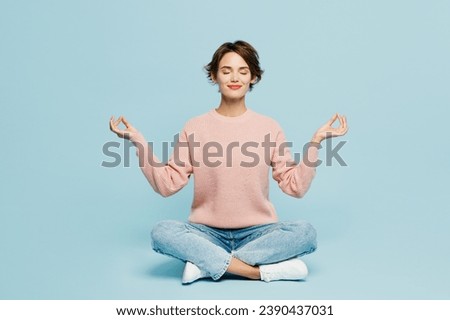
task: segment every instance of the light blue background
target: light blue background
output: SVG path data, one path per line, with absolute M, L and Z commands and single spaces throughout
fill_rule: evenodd
M 450 97 L 450 1 L 125 1 L 40 1 L 0 0 L 0 104 L 1 108 L 0 299 L 450 299 L 450 211 L 448 191 L 450 155 L 448 137 Z M 167 200 L 154 193 L 139 170 L 133 156 L 131 167 L 103 168 L 100 163 L 112 160 L 101 153 L 104 142 L 120 140 L 108 130 L 109 116 L 124 114 L 148 139 L 157 142 L 170 141 L 188 119 L 219 105 L 218 91 L 208 83 L 202 69 L 221 42 L 246 39 L 258 49 L 265 75 L 248 97 L 248 107 L 277 119 L 298 153 L 316 129 L 336 111 L 347 116 L 350 129 L 347 135 L 334 141 L 347 141 L 340 154 L 349 166 L 321 166 L 307 196 L 300 201 L 283 194 L 272 180 L 271 197 L 282 220 L 307 219 L 319 232 L 319 250 L 305 259 L 312 270 L 308 281 L 267 283 L 232 279 L 216 282 L 202 281 L 186 287 L 179 284 L 183 263 L 151 252 L 149 230 L 159 219 L 187 219 L 192 195 L 192 184 Z

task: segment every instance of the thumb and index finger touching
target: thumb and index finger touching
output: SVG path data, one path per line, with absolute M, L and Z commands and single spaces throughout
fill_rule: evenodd
M 320 129 L 321 131 L 326 132 L 327 136 L 329 137 L 340 136 L 345 134 L 348 130 L 347 122 L 345 116 L 338 114 L 340 113 L 335 113 Z M 337 120 L 338 120 L 340 124 L 338 127 L 333 127 L 333 125 L 336 121 Z
M 116 121 L 114 117 L 115 116 L 111 116 L 110 121 L 110 130 L 121 136 L 123 136 L 124 132 L 123 130 L 120 130 L 118 126 L 119 126 L 121 122 L 124 123 L 127 128 L 129 127 L 129 122 L 125 123 L 124 120 L 123 116 L 119 116 L 119 117 Z
M 341 129 L 342 128 L 347 128 L 347 124 L 346 117 L 344 115 L 340 115 L 337 113 L 335 113 L 327 123 L 326 125 L 330 126 L 331 127 L 336 120 L 339 119 Z
M 110 129 L 115 133 L 121 138 L 131 139 L 130 138 L 130 134 L 131 134 L 137 131 L 129 122 L 125 117 L 121 115 L 116 121 L 114 117 L 115 116 L 111 116 L 110 121 Z M 120 123 L 124 123 L 125 129 L 121 130 L 119 127 Z

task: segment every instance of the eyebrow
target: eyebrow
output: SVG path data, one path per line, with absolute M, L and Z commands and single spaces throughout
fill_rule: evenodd
M 232 69 L 232 67 L 230 66 L 223 66 L 219 69 Z M 243 66 L 241 68 L 240 66 L 238 70 L 246 69 L 249 70 L 249 67 Z

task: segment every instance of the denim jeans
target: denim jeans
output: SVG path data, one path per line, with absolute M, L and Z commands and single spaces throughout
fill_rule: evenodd
M 316 233 L 314 228 L 306 221 L 288 222 L 282 222 L 262 225 L 258 225 L 240 229 L 222 229 L 210 227 L 205 225 L 168 220 L 159 222 L 152 230 L 152 246 L 155 251 L 185 261 L 191 262 L 207 273 L 215 280 L 219 279 L 226 272 L 232 257 L 236 258 L 252 266 L 275 263 L 311 253 L 316 250 Z

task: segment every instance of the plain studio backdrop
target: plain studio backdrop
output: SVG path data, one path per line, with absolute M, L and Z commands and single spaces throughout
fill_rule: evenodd
M 449 274 L 450 210 L 448 195 L 450 154 L 448 138 L 450 97 L 450 3 L 446 1 L 148 1 L 44 1 L 2 0 L 0 4 L 0 102 L 1 110 L 0 299 L 450 299 L 450 278 Z M 165 219 L 187 220 L 193 193 L 192 181 L 177 194 L 167 199 L 155 194 L 139 170 L 133 149 L 127 167 L 124 148 L 116 149 L 122 160 L 119 166 L 108 168 L 101 164 L 114 160 L 102 151 L 107 142 L 124 143 L 108 130 L 109 116 L 125 115 L 155 146 L 155 153 L 161 157 L 163 142 L 171 142 L 187 120 L 218 106 L 220 95 L 201 70 L 221 43 L 240 39 L 250 42 L 258 50 L 265 73 L 262 80 L 247 97 L 247 107 L 272 117 L 280 123 L 298 153 L 316 130 L 337 111 L 348 117 L 349 131 L 345 137 L 333 139 L 333 146 L 345 142 L 339 153 L 346 165 L 336 162 L 320 166 L 308 194 L 300 200 L 284 195 L 272 180 L 270 197 L 282 220 L 306 219 L 318 229 L 319 251 L 305 258 L 311 274 L 304 282 L 265 282 L 245 280 L 200 281 L 189 286 L 181 286 L 182 262 L 151 252 L 149 231 L 156 222 Z M 324 161 L 326 148 L 319 153 Z

